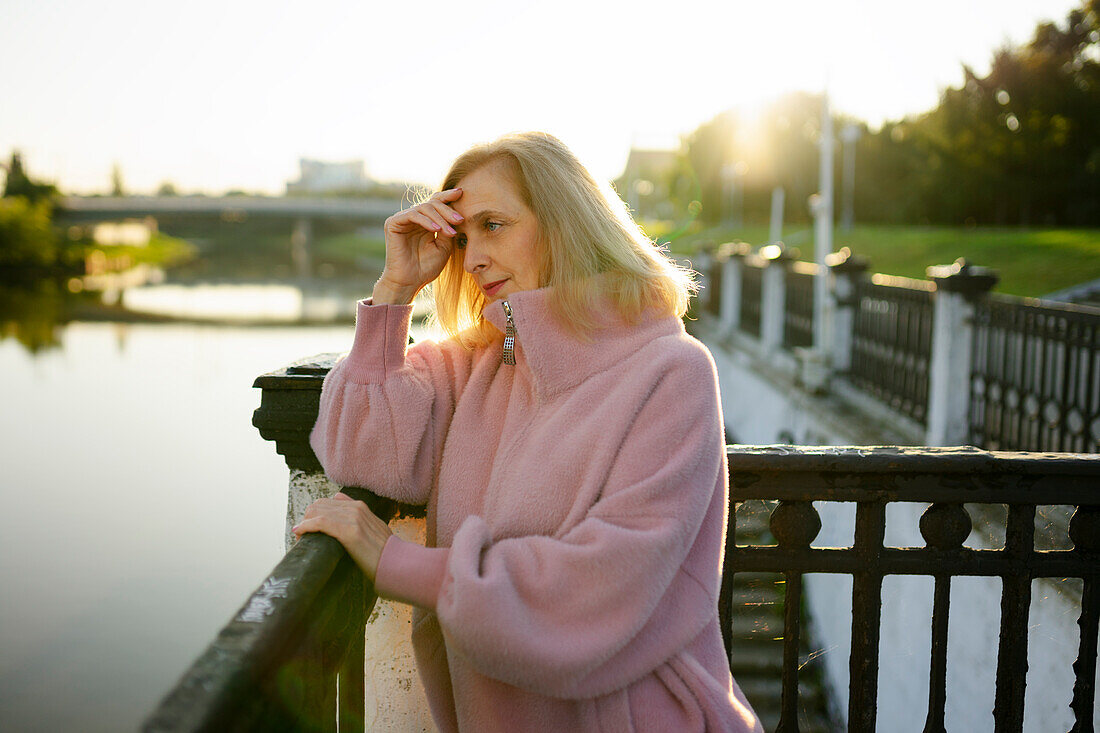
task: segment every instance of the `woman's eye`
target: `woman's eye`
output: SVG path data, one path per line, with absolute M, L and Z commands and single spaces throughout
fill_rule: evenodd
M 454 243 L 455 247 L 459 249 L 464 249 L 467 244 L 467 235 L 459 233 L 457 236 Z
M 498 230 L 502 225 L 501 223 L 495 222 L 490 221 L 485 224 L 486 229 L 491 232 Z

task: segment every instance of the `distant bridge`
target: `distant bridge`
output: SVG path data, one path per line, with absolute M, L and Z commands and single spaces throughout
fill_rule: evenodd
M 73 197 L 63 197 L 58 204 L 58 213 L 66 219 L 100 220 L 165 215 L 230 215 L 242 213 L 248 216 L 274 216 L 299 219 L 328 218 L 360 219 L 380 223 L 401 208 L 401 200 L 389 198 L 319 198 L 232 196 L 213 197 L 203 196 L 175 196 Z
M 110 221 L 130 218 L 166 216 L 214 216 L 227 220 L 239 220 L 256 217 L 274 217 L 293 220 L 291 240 L 292 258 L 299 277 L 308 277 L 312 271 L 311 254 L 313 219 L 359 220 L 369 224 L 381 225 L 385 219 L 402 208 L 402 201 L 394 198 L 323 198 L 228 196 L 218 197 L 196 196 L 124 196 L 120 197 L 64 197 L 58 204 L 57 216 L 67 221 Z

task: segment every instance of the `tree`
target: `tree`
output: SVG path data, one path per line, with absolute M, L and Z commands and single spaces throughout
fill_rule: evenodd
M 57 237 L 51 224 L 49 203 L 45 199 L 32 204 L 25 196 L 14 196 L 0 199 L 0 270 L 19 275 L 19 268 L 41 269 L 53 267 L 58 261 L 60 252 Z
M 7 167 L 7 173 L 3 197 L 7 198 L 20 196 L 26 198 L 29 202 L 33 203 L 54 198 L 58 193 L 57 189 L 53 184 L 37 183 L 33 182 L 26 173 L 23 163 L 21 153 L 13 150 L 10 162 Z
M 116 162 L 112 167 L 111 178 L 111 195 L 115 197 L 126 196 L 120 165 Z

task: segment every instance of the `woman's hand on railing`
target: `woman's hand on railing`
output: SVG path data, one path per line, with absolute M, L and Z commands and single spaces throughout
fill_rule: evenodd
M 386 523 L 370 511 L 365 503 L 355 500 L 343 493 L 338 493 L 333 497 L 316 501 L 307 508 L 301 521 L 291 529 L 299 540 L 301 535 L 310 532 L 320 532 L 328 535 L 339 541 L 368 578 L 373 583 L 382 551 L 392 532 Z

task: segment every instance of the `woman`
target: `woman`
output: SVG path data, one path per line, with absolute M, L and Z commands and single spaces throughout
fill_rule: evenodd
M 592 177 L 564 145 L 550 135 L 527 132 L 474 148 L 455 161 L 439 194 L 386 220 L 386 265 L 370 300 L 359 303 L 353 349 L 326 377 L 311 443 L 328 476 L 337 483 L 364 486 L 402 502 L 427 505 L 427 547 L 400 540 L 362 504 L 341 494 L 312 504 L 294 533 L 321 531 L 340 540 L 382 596 L 414 605 L 413 637 L 418 669 L 441 731 L 703 731 L 759 731 L 759 723 L 730 675 L 715 609 L 727 511 L 727 473 L 715 371 L 706 348 L 686 334 L 681 323 L 692 281 L 603 197 Z M 433 282 L 438 320 L 452 337 L 406 348 L 413 296 Z

